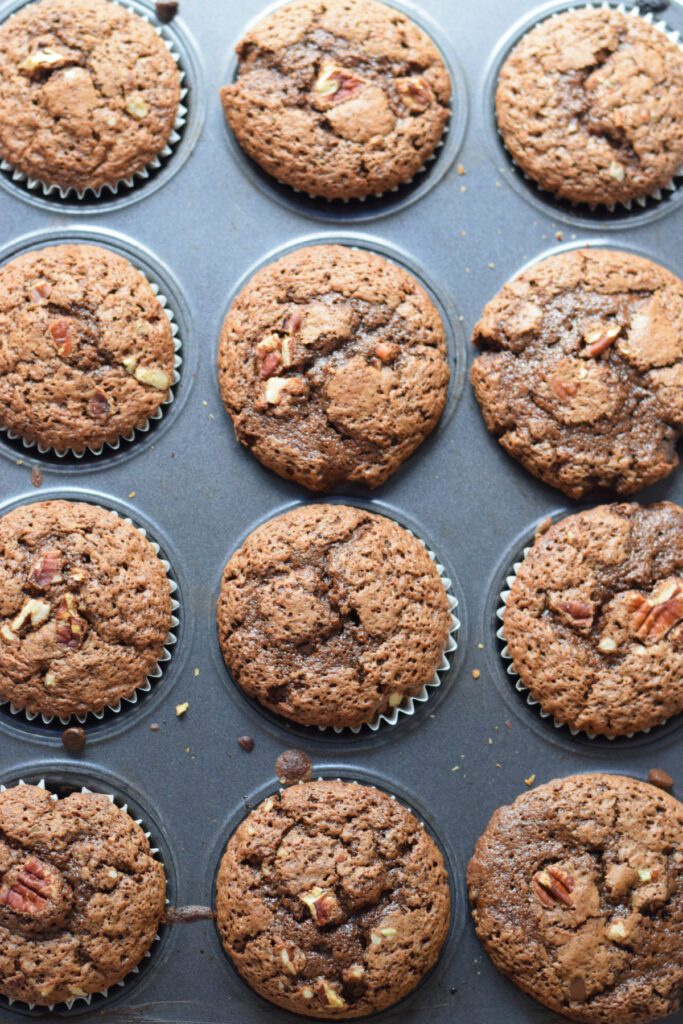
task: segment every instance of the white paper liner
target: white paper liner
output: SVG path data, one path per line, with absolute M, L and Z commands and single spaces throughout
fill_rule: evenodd
M 156 412 L 141 424 L 135 427 L 126 435 L 122 436 L 111 442 L 107 442 L 96 447 L 87 446 L 83 451 L 77 452 L 68 448 L 61 450 L 25 438 L 20 434 L 0 424 L 0 431 L 13 441 L 20 441 L 25 449 L 37 449 L 40 454 L 54 454 L 60 459 L 69 455 L 81 460 L 87 452 L 98 457 L 107 449 L 118 451 L 122 441 L 131 442 L 135 440 L 138 433 L 143 434 L 149 431 L 152 422 L 162 419 L 165 407 L 169 406 L 174 400 L 174 388 L 180 380 L 180 368 L 183 361 L 180 352 L 183 340 L 179 337 L 179 330 L 173 311 L 169 305 L 167 297 L 156 283 L 150 280 L 147 274 L 126 256 L 125 257 L 142 275 L 150 286 L 168 319 L 170 324 L 174 351 L 173 362 L 174 371 L 168 397 L 160 405 Z
M 452 581 L 446 574 L 445 567 L 437 561 L 436 556 L 419 537 L 406 527 L 402 527 L 408 534 L 418 540 L 425 548 L 430 558 L 435 565 L 445 590 L 451 614 L 451 627 L 446 645 L 443 652 L 441 661 L 430 681 L 414 696 L 406 696 L 403 704 L 387 710 L 374 721 L 351 727 L 327 726 L 317 726 L 319 731 L 324 732 L 332 729 L 337 735 L 347 731 L 358 734 L 366 727 L 374 732 L 378 730 L 382 723 L 392 726 L 397 724 L 400 715 L 413 716 L 416 709 L 415 705 L 427 701 L 433 691 L 442 685 L 441 675 L 450 669 L 451 660 L 447 657 L 458 649 L 456 635 L 461 625 L 456 613 L 458 601 L 452 590 Z
M 27 1003 L 5 996 L 10 1007 L 16 1004 L 21 1007 L 26 1007 L 30 1010 L 37 1008 L 52 1011 L 57 1006 L 64 1006 L 70 1011 L 75 1003 L 83 1002 L 90 1006 L 93 995 L 108 996 L 110 989 L 105 989 L 95 993 L 91 993 L 84 996 L 78 996 L 71 1000 L 51 1005 Z M 139 966 L 134 966 L 123 980 L 115 983 L 117 987 L 124 987 L 130 976 L 139 973 Z M 120 805 L 116 803 L 114 794 L 106 793 L 107 799 L 125 813 L 128 813 L 126 802 Z M 151 841 L 151 832 L 144 829 L 143 819 L 133 819 L 135 823 L 142 828 L 147 839 Z M 44 777 L 36 783 L 37 788 L 47 789 Z M 96 792 L 82 785 L 80 793 L 89 793 Z M 150 853 L 155 859 L 159 849 L 150 847 Z M 151 948 L 144 954 L 142 959 L 151 958 Z M 57 801 L 59 798 L 57 794 L 50 793 L 51 800 Z M 151 942 L 161 941 L 158 931 Z M 8 787 L 0 783 L 0 793 L 5 792 Z M 19 779 L 16 785 L 26 785 L 23 779 Z M 165 884 L 167 884 L 166 875 L 164 870 Z M 167 896 L 165 901 L 168 906 L 169 901 Z
M 179 67 L 181 89 L 180 97 L 172 130 L 164 147 L 148 164 L 128 177 L 112 184 L 106 183 L 96 189 L 89 186 L 82 190 L 71 187 L 65 189 L 56 184 L 49 184 L 38 179 L 34 179 L 14 167 L 4 159 L 0 159 L 0 171 L 11 173 L 11 179 L 31 191 L 39 189 L 46 198 L 57 192 L 60 199 L 76 197 L 80 200 L 90 196 L 99 198 L 106 192 L 116 195 L 121 185 L 133 189 L 136 180 L 148 180 L 151 171 L 156 171 L 162 166 L 162 162 L 172 155 L 173 147 L 180 141 L 182 128 L 186 124 L 188 109 L 182 102 L 188 91 L 182 84 L 186 76 L 180 64 L 180 55 L 175 51 L 172 41 L 165 37 L 162 28 L 153 25 L 154 30 L 161 39 L 175 62 Z M 123 3 L 125 8 L 151 24 L 150 19 L 146 14 Z
M 592 212 L 604 209 L 611 213 L 620 208 L 630 211 L 635 205 L 645 208 L 650 199 L 660 202 L 665 198 L 665 193 L 678 191 L 676 179 L 683 176 L 683 163 L 678 169 L 670 181 L 647 195 L 624 201 L 619 201 L 611 204 L 605 203 L 592 204 L 563 198 L 544 188 L 521 168 L 508 149 L 496 121 L 496 130 L 504 149 L 515 169 L 526 180 L 532 183 L 535 188 L 559 202 L 563 202 L 577 208 L 586 207 Z M 607 2 L 570 5 L 565 9 L 553 13 L 544 19 L 540 19 L 536 24 L 555 19 L 571 10 L 616 10 L 628 16 L 639 18 L 663 33 L 671 41 L 683 51 L 683 45 L 679 32 L 673 29 L 663 20 L 655 20 L 652 11 L 642 15 L 637 6 L 627 7 L 621 3 L 612 4 Z M 535 25 L 525 31 L 530 32 Z M 521 41 L 517 40 L 514 45 Z
M 551 713 L 543 709 L 538 701 L 533 699 L 527 688 L 523 683 L 514 666 L 512 657 L 508 649 L 504 631 L 504 615 L 511 588 L 522 563 L 516 560 L 513 564 L 513 573 L 506 577 L 507 589 L 503 590 L 500 595 L 501 604 L 496 611 L 496 616 L 503 623 L 496 632 L 496 637 L 505 645 L 500 653 L 502 658 L 507 662 L 506 669 L 507 674 L 514 680 L 515 689 L 522 694 L 526 694 L 526 704 L 536 710 L 542 719 L 551 717 Z M 620 736 L 607 736 L 601 733 L 592 733 L 587 730 L 582 730 L 558 720 L 552 715 L 552 722 L 556 729 L 567 728 L 572 736 L 583 735 L 592 740 L 596 739 L 612 741 L 621 738 L 633 738 L 636 732 L 627 733 Z M 526 546 L 523 550 L 523 558 L 527 558 L 532 546 Z M 648 734 L 651 730 L 651 726 L 637 732 Z
M 91 718 L 101 720 L 107 710 L 119 715 L 125 704 L 137 704 L 139 693 L 148 693 L 152 688 L 153 682 L 162 676 L 162 665 L 171 659 L 172 653 L 171 649 L 177 642 L 177 637 L 173 631 L 180 623 L 175 613 L 179 607 L 179 602 L 172 596 L 177 589 L 177 584 L 170 574 L 171 568 L 168 561 L 160 557 L 160 546 L 148 537 L 145 529 L 132 521 L 129 517 L 120 515 L 115 509 L 107 508 L 105 510 L 115 515 L 135 528 L 152 546 L 165 571 L 171 597 L 171 629 L 168 634 L 162 654 L 155 668 L 135 690 L 131 696 L 121 698 L 116 705 L 108 705 L 99 711 L 91 711 L 84 714 L 72 714 L 65 717 L 33 712 L 17 707 L 10 701 L 0 699 L 0 707 L 8 706 L 12 715 L 25 717 L 30 723 L 39 717 L 44 724 L 50 724 L 57 716 L 60 723 L 66 726 L 75 720 L 84 725 Z

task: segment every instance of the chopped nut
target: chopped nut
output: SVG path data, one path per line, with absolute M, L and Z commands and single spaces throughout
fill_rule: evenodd
M 155 368 L 147 368 L 139 366 L 135 368 L 134 375 L 139 382 L 149 385 L 160 390 L 166 390 L 170 384 L 169 376 L 162 370 Z
M 270 404 L 277 404 L 280 400 L 280 394 L 287 386 L 290 382 L 289 378 L 277 377 L 270 377 L 265 387 L 265 400 Z
M 259 370 L 261 378 L 265 379 L 272 375 L 282 363 L 282 359 L 281 348 L 282 344 L 279 338 L 274 335 L 269 335 L 256 345 L 256 351 L 257 357 L 260 362 L 260 366 Z
M 306 964 L 306 956 L 300 948 L 291 944 L 281 950 L 280 956 L 281 962 L 285 970 L 293 976 L 295 976 L 303 970 Z
M 316 992 L 320 999 L 329 1006 L 335 1008 L 343 1008 L 347 1005 L 345 1001 L 332 987 L 328 982 L 321 980 L 316 987 Z
M 286 338 L 282 340 L 281 353 L 282 365 L 286 368 L 290 366 L 292 362 L 291 355 L 290 344 L 289 339 Z
M 303 315 L 299 310 L 295 310 L 285 318 L 283 327 L 290 335 L 294 335 L 301 327 L 303 320 Z
M 593 618 L 594 610 L 589 604 L 576 600 L 566 601 L 556 600 L 550 605 L 571 620 L 579 624 L 586 624 L 591 622 Z
M 47 672 L 44 678 L 44 685 L 48 687 L 53 687 L 56 683 L 56 678 L 55 674 L 51 672 Z
M 47 549 L 35 558 L 28 574 L 27 580 L 29 584 L 37 589 L 44 590 L 53 584 L 61 581 L 61 552 L 57 549 Z
M 64 55 L 48 47 L 37 51 L 33 54 L 28 56 L 19 66 L 20 70 L 31 72 L 38 70 L 52 67 L 67 60 Z
M 375 348 L 375 354 L 380 361 L 386 365 L 391 363 L 397 356 L 400 350 L 398 345 L 391 343 L 379 342 Z
M 381 935 L 377 932 L 371 930 L 370 937 L 370 941 L 373 946 L 379 946 L 382 941 Z
M 115 868 L 110 868 L 107 873 L 109 878 L 113 880 L 117 879 L 118 877 L 118 873 Z
M 620 182 L 624 180 L 625 174 L 625 169 L 623 165 L 616 161 L 612 161 L 609 166 L 608 171 L 611 177 Z
M 5 641 L 11 644 L 15 644 L 19 643 L 19 638 L 12 630 L 9 625 L 3 625 L 0 629 L 0 633 Z
M 82 997 L 86 996 L 87 994 L 81 987 L 75 986 L 70 986 L 69 991 L 72 995 Z
M 636 637 L 641 640 L 655 642 L 660 640 L 683 619 L 683 586 L 679 580 L 665 582 L 655 589 L 649 599 L 638 593 L 631 594 L 627 605 L 631 613 L 630 626 Z
M 620 919 L 617 919 L 609 925 L 606 930 L 607 936 L 612 940 L 618 942 L 623 940 L 626 936 L 626 930 L 624 921 Z
M 86 620 L 79 616 L 75 598 L 71 593 L 67 593 L 60 602 L 55 612 L 55 617 L 58 623 L 56 631 L 56 640 L 59 644 L 72 648 L 78 648 L 83 641 L 87 624 Z
M 321 96 L 334 96 L 336 103 L 346 100 L 360 92 L 364 84 L 362 79 L 350 71 L 329 60 L 324 60 L 314 86 L 314 91 Z
M 42 280 L 36 282 L 30 289 L 29 296 L 32 303 L 36 304 L 45 305 L 51 293 L 52 287 L 49 282 Z
M 110 403 L 103 391 L 98 389 L 91 398 L 88 407 L 89 414 L 95 418 L 105 418 L 109 416 L 111 412 L 111 408 Z
M 611 345 L 621 332 L 621 325 L 617 324 L 611 324 L 603 327 L 599 327 L 588 331 L 584 334 L 584 340 L 587 347 L 580 354 L 584 357 L 595 357 Z
M 392 927 L 384 927 L 379 930 L 381 935 L 387 938 L 393 938 L 397 933 L 397 929 Z
M 334 893 L 327 891 L 316 886 L 311 890 L 300 895 L 299 899 L 307 906 L 314 921 L 319 928 L 331 923 L 336 923 L 344 917 L 343 912 Z
M 180 717 L 186 713 L 189 707 L 189 703 L 190 702 L 186 701 L 175 706 L 176 716 Z
M 637 872 L 639 878 L 641 882 L 651 882 L 653 877 L 650 869 L 639 869 Z
M 11 630 L 18 633 L 26 624 L 29 619 L 32 627 L 37 627 L 46 621 L 50 616 L 51 612 L 51 608 L 49 604 L 39 599 L 29 599 L 24 605 L 21 611 L 11 623 Z
M 574 880 L 565 872 L 553 865 L 535 874 L 532 880 L 532 889 L 542 904 L 547 907 L 553 908 L 560 903 L 568 907 L 573 907 L 574 903 L 570 895 L 574 888 Z
M 0 893 L 0 902 L 22 917 L 33 918 L 44 918 L 49 914 L 50 904 L 57 897 L 60 887 L 59 879 L 54 868 L 31 856 L 20 868 L 10 872 L 8 882 Z
M 122 364 L 127 371 L 132 374 L 134 372 L 138 362 L 137 357 L 133 356 L 129 356 L 122 359 Z
M 402 702 L 404 698 L 403 694 L 398 692 L 394 692 L 389 695 L 388 702 L 390 707 L 398 707 Z
M 576 395 L 578 391 L 578 385 L 574 382 L 568 382 L 558 376 L 551 379 L 551 386 L 561 401 L 566 402 L 572 397 Z
M 54 322 L 50 325 L 50 330 L 57 352 L 62 358 L 70 355 L 73 349 L 75 339 L 71 331 L 71 325 L 69 320 L 65 319 L 61 319 Z
M 305 987 L 301 989 L 301 994 L 304 999 L 309 1000 L 313 998 L 314 993 L 310 987 Z
M 149 113 L 149 107 L 144 101 L 141 96 L 133 96 L 126 105 L 126 110 L 133 116 L 140 120 L 144 119 Z
M 605 653 L 612 653 L 617 650 L 617 644 L 615 640 L 610 637 L 602 637 L 599 642 L 598 645 L 599 650 Z
M 649 769 L 648 779 L 649 783 L 667 791 L 671 790 L 673 788 L 674 782 L 673 778 L 666 771 L 659 769 Z
M 362 965 L 358 964 L 353 964 L 346 972 L 349 978 L 356 981 L 361 979 L 365 973 L 365 969 Z
M 433 94 L 431 89 L 423 77 L 419 75 L 407 78 L 400 78 L 396 80 L 396 87 L 403 102 L 411 113 L 422 113 L 430 106 L 433 98 Z

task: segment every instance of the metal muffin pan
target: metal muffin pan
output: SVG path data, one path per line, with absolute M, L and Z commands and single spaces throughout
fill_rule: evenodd
M 0 182 L 0 251 L 85 236 L 128 253 L 164 287 L 181 328 L 183 362 L 176 400 L 152 430 L 106 456 L 59 460 L 0 437 L 1 508 L 57 496 L 99 502 L 143 525 L 170 563 L 180 602 L 178 642 L 150 694 L 117 716 L 86 727 L 88 742 L 83 753 L 69 756 L 59 743 L 60 730 L 0 714 L 0 783 L 39 777 L 61 780 L 69 765 L 78 783 L 128 797 L 160 837 L 177 905 L 211 905 L 217 862 L 233 826 L 257 800 L 278 788 L 274 760 L 288 746 L 306 750 L 314 762 L 314 775 L 354 778 L 391 790 L 433 829 L 453 872 L 454 923 L 438 966 L 410 998 L 379 1016 L 386 1021 L 483 1024 L 561 1021 L 498 974 L 476 940 L 466 904 L 464 873 L 468 859 L 493 810 L 536 783 L 576 772 L 611 771 L 646 779 L 649 768 L 663 768 L 676 778 L 675 795 L 683 797 L 682 720 L 620 742 L 593 741 L 556 728 L 518 694 L 501 658 L 495 610 L 502 585 L 539 520 L 580 508 L 534 478 L 504 453 L 486 428 L 465 376 L 474 354 L 467 339 L 484 305 L 519 268 L 562 245 L 605 244 L 653 257 L 683 276 L 683 213 L 677 192 L 653 207 L 612 215 L 559 206 L 549 195 L 529 193 L 497 137 L 491 104 L 496 69 L 522 30 L 568 3 L 424 0 L 417 6 L 396 2 L 442 44 L 454 79 L 456 121 L 418 185 L 365 204 L 313 202 L 268 181 L 234 150 L 217 94 L 234 67 L 230 49 L 265 8 L 259 0 L 181 0 L 179 16 L 164 31 L 175 39 L 187 77 L 189 114 L 181 141 L 156 175 L 121 196 L 81 203 L 38 196 L 3 178 Z M 333 238 L 376 248 L 412 269 L 430 288 L 453 328 L 452 383 L 447 414 L 430 439 L 380 489 L 340 488 L 333 495 L 392 516 L 429 543 L 453 578 L 462 622 L 454 662 L 434 696 L 395 726 L 352 734 L 300 729 L 265 714 L 239 693 L 219 659 L 215 620 L 217 588 L 225 561 L 255 526 L 293 504 L 325 500 L 275 476 L 239 446 L 220 400 L 215 365 L 218 336 L 228 303 L 247 272 L 283 249 Z M 286 1024 L 297 1019 L 252 995 L 224 957 L 212 921 L 172 926 L 139 975 L 104 1000 L 46 1012 L 0 1001 L 0 1021 L 102 1018 L 113 1024 L 164 1022 L 171 1024 Z M 643 503 L 667 499 L 683 504 L 683 469 L 635 497 Z M 683 34 L 683 5 L 659 2 L 657 15 Z M 32 488 L 30 470 L 41 468 L 43 486 Z M 236 741 L 245 734 L 255 739 L 249 754 Z M 0 20 L 18 5 L 0 2 Z M 134 0 L 153 17 L 153 0 Z M 178 718 L 175 707 L 186 700 L 190 709 Z M 667 1019 L 683 1024 L 683 1011 Z

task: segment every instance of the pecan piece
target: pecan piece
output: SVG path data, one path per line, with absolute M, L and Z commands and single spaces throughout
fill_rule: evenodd
M 544 906 L 552 908 L 560 903 L 568 907 L 574 907 L 573 900 L 570 895 L 574 888 L 574 880 L 567 873 L 556 867 L 550 866 L 534 874 L 532 881 L 532 888 L 535 894 Z
M 11 629 L 14 633 L 18 633 L 30 623 L 35 629 L 41 625 L 49 618 L 51 611 L 50 605 L 46 602 L 39 599 L 30 598 L 24 605 L 20 612 L 11 623 Z
M 28 56 L 19 66 L 20 70 L 25 71 L 31 74 L 35 72 L 57 67 L 63 66 L 69 62 L 68 58 L 64 55 L 48 47 L 45 47 Z
M 50 332 L 58 354 L 63 358 L 68 356 L 72 353 L 75 339 L 71 329 L 71 322 L 67 319 L 61 319 L 53 322 L 50 326 Z
M 642 641 L 656 642 L 664 638 L 683 618 L 683 586 L 678 580 L 663 582 L 648 599 L 641 594 L 635 593 L 629 598 L 628 606 L 631 613 L 630 627 L 634 635 Z
M 57 621 L 56 636 L 57 643 L 70 648 L 78 648 L 82 644 L 87 626 L 87 621 L 79 615 L 75 599 L 71 593 L 67 593 L 61 600 L 55 612 L 55 617 Z
M 295 310 L 285 318 L 283 326 L 284 330 L 291 334 L 295 334 L 301 327 L 303 320 L 303 315 L 299 310 Z
M 588 631 L 592 625 L 595 607 L 593 603 L 586 602 L 576 599 L 569 599 L 565 600 L 550 594 L 548 602 L 549 607 L 552 611 L 556 612 L 571 626 L 584 631 Z
M 566 402 L 577 394 L 579 385 L 575 382 L 569 382 L 559 377 L 553 377 L 550 382 L 552 388 L 561 401 Z
M 52 287 L 50 283 L 43 280 L 35 282 L 31 287 L 29 293 L 29 297 L 32 303 L 35 304 L 45 305 L 51 293 Z
M 363 87 L 363 80 L 352 72 L 329 60 L 324 60 L 320 72 L 314 84 L 314 90 L 318 95 L 326 97 L 334 97 L 334 102 L 341 102 L 359 93 Z
M 396 79 L 396 87 L 401 99 L 410 112 L 417 114 L 424 112 L 431 104 L 433 97 L 431 88 L 422 76 L 417 76 Z
M 259 374 L 262 379 L 267 379 L 273 374 L 283 362 L 282 355 L 282 344 L 279 338 L 274 335 L 269 335 L 256 345 L 256 352 L 259 363 Z
M 621 332 L 621 326 L 618 324 L 612 324 L 600 327 L 589 330 L 584 334 L 584 340 L 587 347 L 580 353 L 584 358 L 595 357 L 608 348 L 615 340 Z
M 344 915 L 338 900 L 334 893 L 315 886 L 313 889 L 300 895 L 299 899 L 308 907 L 312 918 L 318 927 L 323 927 L 331 923 L 337 923 L 343 919 Z
M 315 991 L 321 1000 L 328 1006 L 334 1008 L 343 1008 L 347 1005 L 345 1001 L 328 982 L 321 980 L 316 986 Z
M 11 870 L 5 877 L 0 894 L 0 903 L 21 918 L 36 919 L 44 921 L 52 916 L 57 907 L 53 905 L 61 902 L 63 884 L 60 877 L 54 868 L 35 857 L 30 857 L 24 864 Z
M 27 580 L 32 587 L 43 591 L 53 584 L 61 581 L 61 552 L 57 549 L 47 549 L 33 559 Z
M 299 975 L 306 965 L 306 957 L 303 951 L 297 946 L 293 944 L 287 944 L 280 952 L 280 960 L 284 969 L 293 976 Z

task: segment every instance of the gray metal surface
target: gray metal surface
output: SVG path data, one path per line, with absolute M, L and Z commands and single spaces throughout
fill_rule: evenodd
M 468 337 L 484 304 L 522 265 L 562 246 L 595 242 L 631 249 L 683 273 L 681 193 L 632 213 L 580 215 L 540 197 L 513 172 L 495 136 L 490 101 L 501 44 L 542 10 L 524 0 L 427 0 L 414 12 L 444 47 L 456 81 L 454 130 L 424 178 L 408 189 L 366 206 L 314 203 L 272 186 L 233 147 L 224 124 L 217 91 L 232 69 L 231 47 L 262 8 L 259 0 L 183 0 L 174 32 L 188 70 L 190 119 L 177 151 L 158 175 L 119 199 L 77 204 L 32 198 L 5 177 L 0 180 L 0 255 L 5 259 L 24 245 L 85 237 L 122 247 L 164 286 L 180 327 L 184 360 L 175 402 L 149 433 L 99 458 L 58 460 L 0 437 L 1 511 L 18 503 L 61 495 L 103 502 L 145 527 L 171 563 L 180 601 L 178 642 L 161 678 L 139 704 L 86 727 L 89 741 L 82 755 L 68 755 L 60 743 L 60 727 L 27 722 L 0 708 L 0 782 L 30 779 L 85 784 L 129 798 L 158 839 L 171 879 L 171 900 L 179 905 L 211 903 L 217 862 L 231 829 L 254 802 L 276 787 L 274 760 L 285 747 L 300 746 L 312 756 L 318 774 L 366 779 L 392 790 L 426 820 L 450 860 L 455 896 L 454 924 L 440 964 L 416 993 L 381 1017 L 386 1021 L 549 1022 L 557 1019 L 498 975 L 477 943 L 466 908 L 464 872 L 472 847 L 496 807 L 515 798 L 532 775 L 537 783 L 571 772 L 616 771 L 644 779 L 652 766 L 669 770 L 683 792 L 680 720 L 629 741 L 590 741 L 542 720 L 514 690 L 500 658 L 495 608 L 504 577 L 540 519 L 570 507 L 559 493 L 539 483 L 503 453 L 485 427 L 464 374 L 471 359 Z M 233 686 L 221 660 L 215 630 L 215 604 L 223 563 L 256 524 L 296 502 L 318 500 L 271 474 L 238 445 L 219 397 L 214 363 L 221 321 L 241 279 L 275 250 L 315 238 L 341 236 L 381 247 L 424 277 L 451 323 L 456 367 L 447 414 L 432 438 L 376 493 L 357 488 L 337 493 L 394 516 L 421 536 L 445 564 L 460 602 L 460 648 L 444 684 L 412 717 L 375 733 L 334 735 L 285 725 L 247 701 Z M 264 1003 L 241 982 L 223 954 L 211 921 L 168 928 L 139 975 L 105 1000 L 47 1013 L 0 1005 L 0 1021 L 69 1016 L 123 1022 L 289 1022 L 295 1018 Z M 682 471 L 638 496 L 645 503 L 665 497 L 683 504 Z M 683 8 L 673 4 L 663 13 L 670 25 L 683 31 Z M 43 485 L 35 490 L 29 474 L 35 464 L 43 470 Z M 251 754 L 236 743 L 246 733 L 255 739 Z M 190 710 L 177 718 L 174 707 L 185 700 Z M 18 4 L 0 6 L 0 18 Z

